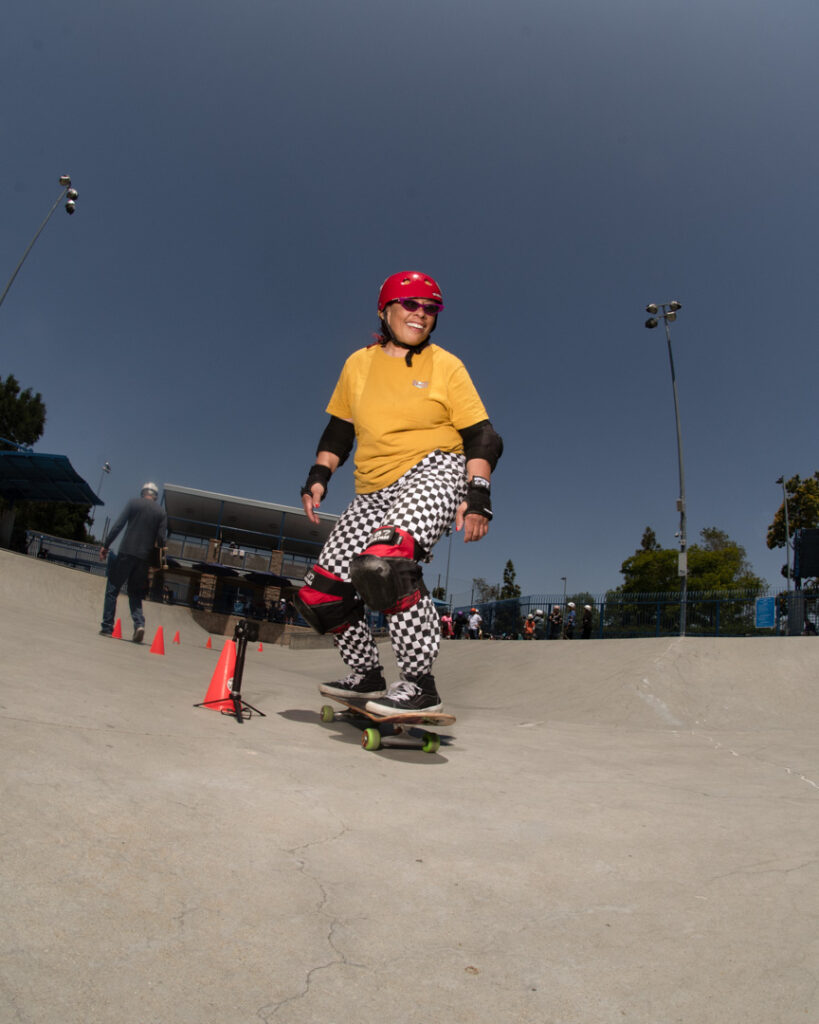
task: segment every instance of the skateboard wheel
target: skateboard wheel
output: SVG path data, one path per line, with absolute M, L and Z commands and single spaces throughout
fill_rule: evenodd
M 321 717 L 321 721 L 326 723 L 334 721 L 335 715 L 333 707 L 329 705 L 323 705 L 320 713 Z
M 367 750 L 378 750 L 381 745 L 381 735 L 378 729 L 372 728 L 368 728 L 362 731 L 362 747 Z
M 424 733 L 423 738 L 423 744 L 422 748 L 425 753 L 433 753 L 437 752 L 440 746 L 440 737 L 438 734 L 430 733 Z

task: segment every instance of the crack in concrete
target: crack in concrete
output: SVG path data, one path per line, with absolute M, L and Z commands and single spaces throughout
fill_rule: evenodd
M 264 1022 L 272 1022 L 284 1008 L 302 1000 L 310 993 L 315 977 L 322 972 L 340 966 L 365 970 L 367 965 L 350 960 L 339 947 L 336 941 L 336 934 L 342 920 L 332 915 L 326 910 L 330 897 L 326 887 L 315 874 L 311 873 L 304 858 L 298 855 L 314 847 L 336 842 L 350 831 L 349 826 L 343 823 L 337 833 L 324 839 L 312 841 L 286 850 L 294 859 L 297 870 L 315 886 L 320 894 L 316 909 L 316 914 L 323 915 L 329 919 L 325 940 L 333 956 L 325 962 L 314 965 L 306 971 L 302 987 L 297 993 L 261 1007 L 257 1011 L 257 1016 Z

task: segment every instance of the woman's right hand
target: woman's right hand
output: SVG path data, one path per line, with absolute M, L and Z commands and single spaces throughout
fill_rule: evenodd
M 324 489 L 320 483 L 314 483 L 310 490 L 310 494 L 302 494 L 302 502 L 305 513 L 309 521 L 315 525 L 320 524 L 319 516 L 316 514 L 321 502 Z

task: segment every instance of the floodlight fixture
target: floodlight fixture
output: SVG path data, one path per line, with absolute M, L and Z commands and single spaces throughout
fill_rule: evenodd
M 14 281 L 29 253 L 60 203 L 66 198 L 65 209 L 68 215 L 73 215 L 76 209 L 76 201 L 79 193 L 71 187 L 71 177 L 67 175 L 61 175 L 58 180 L 62 190 L 24 252 L 13 272 L 0 297 L 0 306 L 3 303 Z
M 658 319 L 651 317 L 645 321 L 645 327 L 649 329 L 657 328 L 658 324 Z
M 646 306 L 646 312 L 647 312 L 653 315 L 658 313 L 658 308 L 657 304 L 651 303 Z

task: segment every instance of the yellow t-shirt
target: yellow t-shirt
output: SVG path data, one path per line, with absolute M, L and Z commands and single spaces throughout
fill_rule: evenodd
M 412 366 L 408 367 L 404 358 L 390 356 L 377 344 L 354 352 L 347 360 L 326 410 L 331 415 L 353 422 L 357 439 L 355 481 L 357 493 L 370 493 L 387 487 L 434 450 L 463 453 L 463 446 L 459 431 L 488 418 L 480 398 L 462 361 L 437 345 L 430 344 L 412 357 Z

